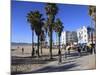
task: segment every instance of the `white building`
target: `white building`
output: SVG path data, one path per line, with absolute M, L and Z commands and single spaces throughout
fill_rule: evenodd
M 72 43 L 76 43 L 78 41 L 77 38 L 77 32 L 73 31 L 64 31 L 63 33 L 62 31 L 61 38 L 61 43 L 62 45 L 66 45 Z
M 87 27 L 83 26 L 83 27 L 77 30 L 78 43 L 83 44 L 84 43 L 88 43 L 88 36 L 87 31 Z
M 66 45 L 66 31 L 63 31 L 61 34 L 61 44 L 64 45 L 62 44 Z

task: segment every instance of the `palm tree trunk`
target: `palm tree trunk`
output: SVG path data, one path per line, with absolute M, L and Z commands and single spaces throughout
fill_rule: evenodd
M 32 31 L 32 58 L 34 55 L 34 31 Z
M 42 51 L 42 40 L 41 43 L 41 56 L 43 52 Z
M 59 38 L 59 52 L 60 50 L 60 36 Z
M 54 22 L 55 16 L 53 15 L 49 15 L 50 25 L 50 42 L 49 40 L 50 46 L 50 59 L 52 59 L 52 25 Z
M 50 59 L 52 59 L 52 27 L 50 25 L 50 42 L 49 40 L 50 46 Z
M 38 58 L 40 56 L 39 53 L 39 34 L 38 37 L 37 42 L 38 40 L 37 50 Z
M 58 52 L 59 56 L 59 63 L 61 63 L 61 55 L 60 44 L 60 36 L 58 37 L 59 39 L 59 54 Z
M 56 48 L 58 47 L 58 38 L 57 37 L 58 37 L 56 32 Z

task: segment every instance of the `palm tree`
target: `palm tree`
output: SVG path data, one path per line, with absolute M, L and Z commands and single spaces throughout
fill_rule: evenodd
M 38 58 L 40 56 L 39 53 L 39 44 L 40 46 L 39 39 L 41 38 L 39 38 L 41 34 L 43 25 L 44 23 L 43 22 L 44 18 L 42 18 L 42 14 L 39 13 L 39 11 L 37 11 L 37 17 L 38 15 L 37 20 L 38 18 L 36 25 L 35 31 L 37 36 L 38 36 L 38 40 L 37 38 L 38 44 L 37 46 L 38 50 L 37 48 L 38 52 Z
M 57 8 L 56 4 L 52 3 L 47 3 L 46 8 L 45 6 L 46 13 L 48 17 L 48 24 L 49 22 L 48 26 L 48 30 L 50 37 L 49 44 L 50 42 L 50 59 L 52 59 L 52 24 L 53 24 L 55 19 L 55 15 L 56 15 L 58 11 L 58 6 Z
M 56 19 L 54 30 L 55 30 L 55 31 L 58 35 L 59 47 L 58 45 L 59 49 L 59 52 L 58 50 L 59 56 L 59 62 L 61 62 L 61 55 L 60 44 L 60 40 L 61 34 L 63 30 L 63 28 L 64 28 L 62 24 L 63 24 L 59 18 Z
M 34 11 L 29 12 L 31 13 L 30 20 L 27 20 L 34 26 L 34 30 L 38 38 L 37 40 L 38 44 L 37 46 L 37 50 L 38 58 L 40 56 L 39 53 L 39 37 L 41 33 L 42 29 L 43 23 L 44 18 L 42 18 L 42 14 L 40 14 L 40 12 L 36 10 Z M 29 14 L 28 13 L 28 15 L 29 15 Z
M 93 30 L 93 29 L 91 31 L 91 40 L 93 45 L 93 32 L 96 34 L 96 31 L 95 31 L 96 29 L 95 25 L 96 27 L 96 6 L 94 6 L 90 5 L 89 7 L 89 11 L 88 12 L 91 17 L 91 29 L 92 27 L 93 28 L 93 24 L 95 24 L 94 28 L 95 27 L 95 30 L 93 31 Z
M 32 14 L 34 14 L 31 10 L 27 15 L 27 20 L 30 24 L 30 25 L 32 32 L 32 56 L 34 56 L 34 25 L 33 21 L 34 19 L 34 15 Z
M 89 12 L 88 10 L 90 17 L 91 15 L 92 21 L 93 19 L 96 23 L 96 6 L 89 6 Z

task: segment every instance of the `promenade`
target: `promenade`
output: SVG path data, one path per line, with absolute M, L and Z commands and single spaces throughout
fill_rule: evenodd
M 71 54 L 69 55 L 67 55 L 66 59 L 65 56 L 64 51 L 62 51 L 62 62 L 60 63 L 58 63 L 58 57 L 59 59 L 58 55 L 54 54 L 56 55 L 53 55 L 53 59 L 49 59 L 49 55 L 42 55 L 40 58 L 36 57 L 33 58 L 29 56 L 28 55 L 28 54 L 31 55 L 28 53 L 23 54 L 19 54 L 19 56 L 12 56 L 12 65 L 11 67 L 12 73 L 22 73 L 20 74 L 26 73 L 24 74 L 31 73 L 39 73 L 50 72 L 54 72 L 67 71 L 82 70 L 86 70 L 95 69 L 96 67 L 96 55 L 94 54 L 88 54 L 83 52 L 82 55 L 83 56 L 79 56 L 77 52 L 78 51 L 71 51 Z M 24 56 L 26 56 L 27 54 L 27 57 Z

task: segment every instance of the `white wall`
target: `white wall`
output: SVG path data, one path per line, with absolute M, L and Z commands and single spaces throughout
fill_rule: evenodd
M 77 32 L 78 39 L 78 43 L 82 43 L 80 44 L 84 43 L 88 43 L 88 38 L 87 29 L 84 25 L 83 27 L 78 29 Z M 80 36 L 80 34 L 81 34 L 81 35 Z M 80 39 L 80 37 L 81 37 L 81 38 Z
M 61 38 L 61 44 L 66 44 L 66 31 L 64 31 L 63 33 L 62 31 Z

